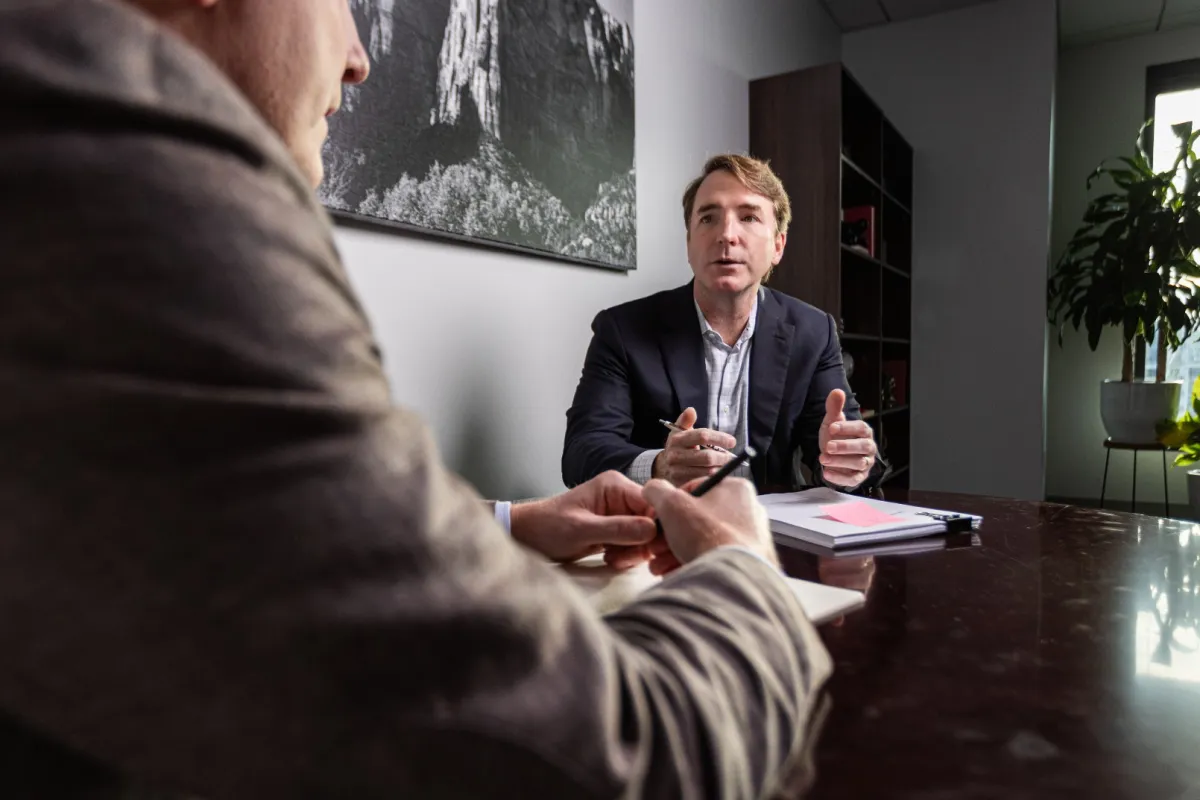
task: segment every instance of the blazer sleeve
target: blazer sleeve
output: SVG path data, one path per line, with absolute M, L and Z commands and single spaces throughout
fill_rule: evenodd
M 832 389 L 841 388 L 846 394 L 847 400 L 845 410 L 846 419 L 857 420 L 862 418 L 859 404 L 847 381 L 835 322 L 831 315 L 825 314 L 826 330 L 822 332 L 825 343 L 816 369 L 806 395 L 803 410 L 796 423 L 796 437 L 799 443 L 800 459 L 818 482 L 822 481 L 822 471 L 820 462 L 819 431 L 824 418 L 826 401 Z M 866 491 L 878 485 L 886 475 L 887 467 L 885 459 L 879 455 L 866 481 L 854 490 L 856 492 Z
M 46 736 L 140 784 L 208 797 L 478 797 L 502 790 L 527 797 L 758 797 L 773 791 L 812 739 L 813 710 L 831 663 L 787 583 L 751 555 L 727 549 L 704 556 L 616 615 L 600 619 L 563 575 L 503 535 L 475 493 L 441 464 L 429 432 L 412 414 L 393 407 L 367 324 L 336 259 L 330 228 L 316 205 L 290 196 L 259 167 L 197 134 L 178 140 L 112 129 L 101 140 L 80 135 L 9 137 L 0 153 L 5 292 L 0 294 L 0 490 L 5 520 L 0 537 L 0 707 Z
M 609 311 L 602 311 L 595 317 L 592 327 L 593 332 L 572 404 L 567 413 L 567 426 L 562 457 L 562 477 L 565 485 L 571 487 L 584 482 L 607 470 L 624 471 L 644 449 L 630 442 L 634 424 L 629 358 L 617 322 Z

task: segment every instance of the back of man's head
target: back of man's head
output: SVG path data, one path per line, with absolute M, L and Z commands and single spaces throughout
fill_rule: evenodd
M 326 118 L 341 106 L 341 83 L 362 83 L 370 71 L 367 57 L 356 30 L 347 0 L 111 0 L 135 6 L 190 43 L 219 67 L 279 134 L 314 187 L 322 180 L 321 149 L 328 131 Z

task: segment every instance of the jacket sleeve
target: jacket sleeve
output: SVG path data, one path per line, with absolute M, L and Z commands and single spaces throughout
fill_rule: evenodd
M 587 351 L 581 376 L 570 408 L 567 413 L 567 424 L 562 459 L 562 476 L 564 484 L 570 487 L 580 484 L 607 470 L 624 471 L 644 449 L 629 442 L 634 426 L 632 394 L 629 372 L 629 361 L 617 322 L 609 311 L 601 311 L 592 324 L 593 336 Z
M 337 261 L 328 224 L 314 201 L 301 202 L 257 165 L 197 135 L 175 138 L 109 129 L 104 136 L 10 136 L 0 152 L 4 292 L 0 292 L 0 497 L 6 518 L 0 537 L 0 706 L 49 737 L 146 785 L 209 797 L 467 798 L 506 793 L 532 797 L 758 797 L 773 790 L 806 744 L 815 698 L 830 669 L 828 656 L 785 581 L 749 554 L 723 550 L 700 559 L 619 613 L 600 619 L 563 576 L 505 536 L 474 492 L 442 466 L 428 431 L 413 415 L 392 406 L 369 328 Z

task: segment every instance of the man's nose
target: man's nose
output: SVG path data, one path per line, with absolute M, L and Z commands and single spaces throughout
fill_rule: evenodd
M 721 227 L 720 234 L 720 240 L 723 242 L 736 242 L 740 232 L 737 220 L 735 216 L 731 215 L 725 218 Z
M 342 79 L 343 83 L 356 85 L 365 82 L 369 76 L 370 68 L 369 58 L 359 37 L 348 1 L 345 5 L 345 23 L 349 37 L 349 48 L 344 73 Z

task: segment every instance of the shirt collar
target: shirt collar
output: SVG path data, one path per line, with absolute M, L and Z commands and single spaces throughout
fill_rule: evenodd
M 761 286 L 756 294 L 750 310 L 748 323 L 733 347 L 739 347 L 751 339 L 755 331 L 757 319 L 757 307 L 764 290 Z M 710 332 L 719 339 L 720 335 L 711 327 L 697 303 L 693 297 L 693 301 L 699 321 L 702 335 L 708 338 Z

